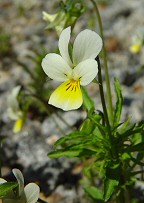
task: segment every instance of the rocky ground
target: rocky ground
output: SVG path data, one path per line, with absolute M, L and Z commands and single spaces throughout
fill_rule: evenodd
M 22 10 L 18 5 L 19 1 L 0 0 L 0 31 L 7 37 L 3 37 L 1 33 L 0 36 L 0 65 L 0 135 L 7 137 L 3 144 L 2 159 L 3 157 L 3 176 L 11 179 L 10 170 L 15 167 L 21 169 L 27 182 L 34 181 L 38 182 L 41 188 L 41 197 L 50 203 L 83 203 L 87 202 L 83 196 L 83 192 L 79 182 L 81 178 L 81 171 L 82 167 L 77 159 L 70 160 L 65 158 L 57 159 L 51 159 L 47 157 L 47 153 L 53 149 L 53 144 L 62 134 L 54 123 L 52 117 L 46 117 L 42 122 L 28 118 L 21 133 L 17 134 L 12 133 L 12 128 L 13 122 L 9 120 L 6 114 L 7 105 L 6 100 L 13 87 L 19 84 L 25 85 L 29 79 L 28 75 L 24 72 L 22 68 L 16 61 L 16 59 L 25 63 L 31 67 L 31 63 L 26 56 L 35 50 L 39 50 L 43 45 L 48 52 L 53 51 L 57 46 L 57 37 L 54 31 L 50 32 L 44 31 L 46 24 L 42 19 L 42 11 L 44 10 L 50 13 L 55 13 L 57 6 L 57 1 L 36 0 L 32 0 L 22 5 Z M 144 73 L 143 69 L 144 65 L 144 50 L 137 54 L 130 53 L 129 48 L 131 44 L 131 39 L 137 30 L 144 29 L 144 20 L 143 16 L 144 10 L 144 0 L 133 0 L 129 1 L 123 0 L 114 0 L 105 7 L 100 7 L 106 41 L 106 46 L 108 53 L 108 61 L 111 84 L 113 84 L 114 77 L 118 77 L 122 85 L 124 101 L 122 120 L 129 116 L 133 122 L 138 122 L 144 118 Z M 77 127 L 81 121 L 86 115 L 83 110 L 66 112 L 59 111 L 60 115 L 68 122 L 70 126 Z M 92 84 L 87 87 L 89 94 L 93 97 L 97 109 L 101 109 L 100 99 L 98 87 Z M 86 14 L 80 18 L 75 30 L 77 33 L 87 27 L 86 22 L 91 14 Z M 71 129 L 66 125 L 54 113 L 53 116 L 60 125 L 63 131 L 67 133 Z M 96 29 L 98 33 L 98 27 L 96 23 Z M 5 48 L 2 49 L 3 43 Z M 92 9 L 92 5 L 88 6 Z M 113 98 L 115 98 L 113 90 Z

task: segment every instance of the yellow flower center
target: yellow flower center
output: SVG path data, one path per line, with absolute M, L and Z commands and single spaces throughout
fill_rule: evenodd
M 80 84 L 79 80 L 76 80 L 73 79 L 69 80 L 69 81 L 66 85 L 66 89 L 64 90 L 69 91 L 67 90 L 71 91 L 75 91 L 80 88 Z

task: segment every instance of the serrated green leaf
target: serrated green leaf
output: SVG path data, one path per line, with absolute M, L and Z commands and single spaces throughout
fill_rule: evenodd
M 83 101 L 83 105 L 84 107 L 88 112 L 92 110 L 93 109 L 95 109 L 94 102 L 93 101 L 89 96 L 85 88 L 84 87 L 80 88 L 82 89 Z
M 121 91 L 121 86 L 119 80 L 115 78 L 114 84 L 115 88 L 116 96 L 117 96 L 117 100 L 114 114 L 114 127 L 118 125 L 120 120 L 122 109 L 123 99 Z
M 2 198 L 13 189 L 17 187 L 18 185 L 18 183 L 16 182 L 6 182 L 1 184 L 0 185 L 0 198 Z
M 91 186 L 92 187 L 84 188 L 84 189 L 87 194 L 93 199 L 95 200 L 99 200 L 99 203 L 102 201 L 103 203 L 103 195 L 102 191 L 95 187 Z

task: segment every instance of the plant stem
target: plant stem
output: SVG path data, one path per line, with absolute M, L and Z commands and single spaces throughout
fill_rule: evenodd
M 92 3 L 95 9 L 98 21 L 100 32 L 103 43 L 102 54 L 104 62 L 104 68 L 106 81 L 107 97 L 109 113 L 109 116 L 110 124 L 113 124 L 113 110 L 112 101 L 111 90 L 109 76 L 107 61 L 107 57 L 105 45 L 104 41 L 104 37 L 102 23 L 100 15 L 96 2 L 94 0 L 90 0 Z
M 98 75 L 99 87 L 101 99 L 103 109 L 104 115 L 105 120 L 108 131 L 109 137 L 112 144 L 113 139 L 111 133 L 111 129 L 108 116 L 106 105 L 104 96 L 103 85 L 101 70 L 101 67 L 99 57 L 96 58 L 96 59 L 98 63 Z
M 0 141 L 0 177 L 2 177 L 1 171 L 2 165 L 2 155 L 1 154 L 2 154 L 1 150 L 2 152 L 1 147 L 2 149 L 1 139 Z

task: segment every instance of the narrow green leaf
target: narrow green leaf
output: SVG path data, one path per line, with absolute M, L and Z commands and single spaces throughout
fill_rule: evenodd
M 65 143 L 67 142 L 65 141 L 68 141 L 73 140 L 82 136 L 85 136 L 83 135 L 79 132 L 73 132 L 75 133 L 71 133 L 67 135 L 66 134 L 63 138 L 62 136 L 59 140 L 58 139 L 54 145 L 57 146 L 61 145 Z
M 116 106 L 114 114 L 114 127 L 118 125 L 120 120 L 122 109 L 123 99 L 121 91 L 121 86 L 119 81 L 117 81 L 119 80 L 115 78 L 114 84 L 115 88 L 115 90 L 117 98 Z
M 69 158 L 76 157 L 80 157 L 84 156 L 86 157 L 91 156 L 96 152 L 88 149 L 83 148 L 77 149 L 79 148 L 72 148 L 68 147 L 70 148 L 56 150 L 48 154 L 48 157 L 53 158 L 58 158 L 64 156 L 65 156 Z
M 82 149 L 78 150 L 79 149 L 75 150 L 65 150 L 61 149 L 63 150 L 59 149 L 61 150 L 57 150 L 50 153 L 47 155 L 51 158 L 58 158 L 63 156 L 70 157 L 68 158 L 73 157 L 77 157 L 82 151 Z
M 84 189 L 85 191 L 92 199 L 102 201 L 103 203 L 103 195 L 102 191 L 95 187 L 92 186 Z
M 83 105 L 85 109 L 89 112 L 90 110 L 95 109 L 93 100 L 90 98 L 85 88 L 84 87 L 80 88 L 82 89 L 83 99 Z
M 81 132 L 87 135 L 91 134 L 95 128 L 95 126 L 94 122 L 93 122 L 88 118 L 86 119 L 85 120 L 82 124 L 80 128 L 80 132 Z
M 114 191 L 116 188 L 116 187 L 119 183 L 119 181 L 117 180 L 109 179 L 107 177 L 104 183 L 104 198 L 105 202 L 107 202 L 111 196 L 114 192 Z
M 0 198 L 4 197 L 9 191 L 10 193 L 10 191 L 18 186 L 18 183 L 16 182 L 7 182 L 0 184 Z
M 121 134 L 125 133 L 129 127 L 130 125 L 129 126 L 130 122 L 130 118 L 128 118 L 122 125 L 119 129 L 118 133 L 119 132 Z

